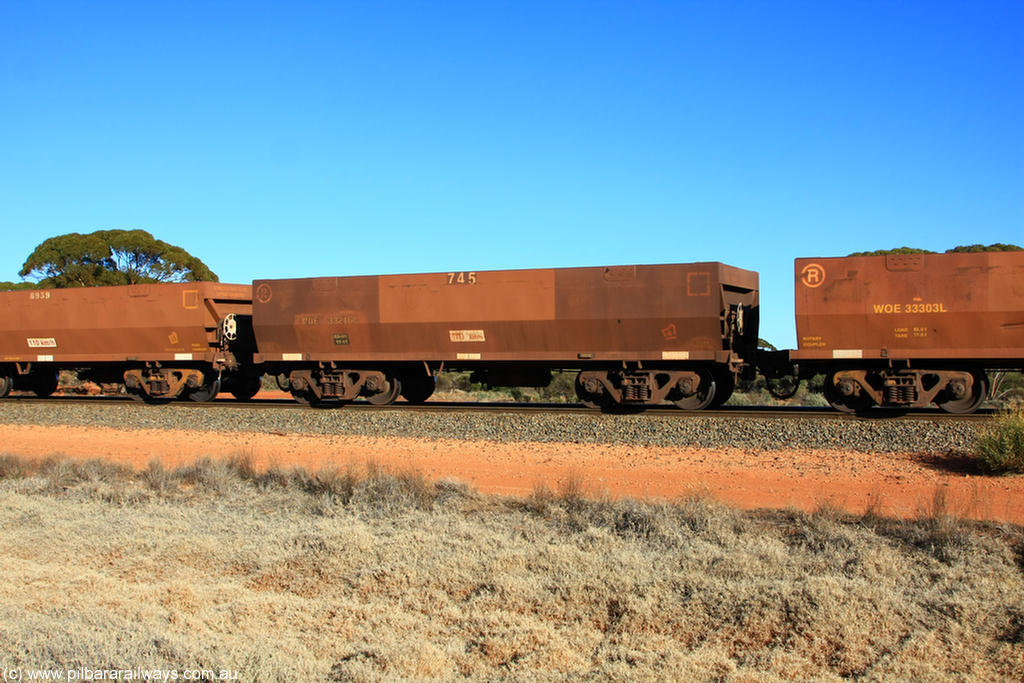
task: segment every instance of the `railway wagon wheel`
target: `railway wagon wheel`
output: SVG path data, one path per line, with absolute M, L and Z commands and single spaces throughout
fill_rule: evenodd
M 221 389 L 221 379 L 218 377 L 214 379 L 206 381 L 199 387 L 188 392 L 188 398 L 193 401 L 198 402 L 208 402 L 213 400 L 217 396 Z
M 614 403 L 613 399 L 604 391 L 602 386 L 592 381 L 585 382 L 581 380 L 582 372 L 577 375 L 574 385 L 577 397 L 581 404 L 589 408 L 605 410 Z
M 795 396 L 800 387 L 800 380 L 798 375 L 785 375 L 780 377 L 776 377 L 766 378 L 766 389 L 771 396 L 778 400 L 787 400 Z
M 875 405 L 871 398 L 859 390 L 855 384 L 851 382 L 842 387 L 836 385 L 835 378 L 838 372 L 826 373 L 823 391 L 826 401 L 837 411 L 850 414 L 859 413 Z
M 291 389 L 290 392 L 294 400 L 299 403 L 308 406 L 313 404 L 318 401 L 317 397 L 310 391 L 306 389 Z
M 736 383 L 734 374 L 725 369 L 713 371 L 715 384 L 714 395 L 713 399 L 708 407 L 714 409 L 720 408 L 727 402 L 734 392 Z
M 401 395 L 405 400 L 411 404 L 423 404 L 434 392 L 436 384 L 434 375 L 429 375 L 424 372 L 403 376 L 400 381 L 401 389 Z
M 0 375 L 0 398 L 3 398 L 9 395 L 13 384 L 12 377 Z
M 58 374 L 54 371 L 45 371 L 34 379 L 31 390 L 39 397 L 43 398 L 51 395 L 56 391 L 58 384 Z
M 375 393 L 367 397 L 367 401 L 373 405 L 380 406 L 393 404 L 401 393 L 402 389 L 402 385 L 397 376 L 388 374 L 384 385 L 378 393 Z
M 689 396 L 685 396 L 673 401 L 676 406 L 684 410 L 702 410 L 711 407 L 715 402 L 717 390 L 716 381 L 712 372 L 705 368 L 700 368 L 695 371 L 699 375 L 700 383 L 697 392 Z
M 306 387 L 300 388 L 302 389 L 291 388 L 290 393 L 293 399 L 300 404 L 308 406 L 317 405 L 323 401 L 313 392 L 313 391 Z
M 951 395 L 949 391 L 943 391 L 944 399 L 937 402 L 942 411 L 953 414 L 967 414 L 976 411 L 989 395 L 989 385 L 987 376 L 984 372 L 975 370 L 971 372 L 973 383 L 971 390 L 958 398 Z
M 259 392 L 262 387 L 262 381 L 260 376 L 243 375 L 231 377 L 224 388 L 238 401 L 247 401 L 251 399 Z

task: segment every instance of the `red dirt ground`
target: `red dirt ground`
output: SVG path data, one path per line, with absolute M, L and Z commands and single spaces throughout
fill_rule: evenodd
M 0 452 L 36 457 L 58 454 L 80 459 L 102 458 L 144 467 L 156 457 L 169 466 L 193 462 L 196 458 L 248 455 L 258 467 L 300 465 L 312 470 L 373 462 L 398 470 L 414 468 L 433 480 L 447 478 L 463 481 L 486 493 L 523 496 L 542 483 L 557 491 L 568 478 L 582 483 L 588 494 L 668 499 L 691 495 L 707 495 L 741 508 L 788 507 L 810 510 L 827 505 L 858 513 L 873 509 L 879 514 L 906 517 L 945 511 L 968 517 L 1024 524 L 1024 476 L 993 478 L 963 474 L 956 462 L 904 454 L 869 454 L 841 451 L 765 451 L 660 447 L 601 446 L 580 444 L 509 443 L 291 434 L 130 431 L 108 428 L 20 426 L 0 425 Z

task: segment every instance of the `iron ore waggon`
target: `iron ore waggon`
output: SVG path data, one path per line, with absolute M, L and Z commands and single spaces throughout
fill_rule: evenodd
M 413 403 L 425 401 L 433 393 L 435 373 L 443 369 L 473 372 L 473 380 L 492 386 L 547 386 L 555 369 L 578 371 L 575 388 L 581 401 L 594 407 L 643 406 L 668 400 L 687 410 L 723 404 L 733 390 L 736 374 L 753 362 L 757 342 L 758 274 L 715 262 L 705 263 L 311 278 L 253 281 L 253 327 L 259 348 L 254 360 L 259 371 L 276 375 L 280 386 L 305 402 L 348 401 L 362 395 L 375 404 L 389 404 L 401 396 Z
M 840 258 L 801 258 L 795 260 L 795 303 L 798 349 L 788 353 L 802 377 L 824 372 L 826 398 L 838 411 L 857 412 L 875 406 L 902 408 L 935 405 L 951 413 L 973 412 L 988 395 L 987 370 L 1024 370 L 1024 251 L 1000 252 L 855 256 Z
M 186 396 L 195 400 L 209 400 L 222 389 L 247 399 L 259 390 L 259 377 L 251 371 L 254 342 L 251 333 L 251 286 L 200 282 L 57 289 L 36 289 L 0 292 L 0 397 L 14 389 L 32 391 L 43 397 L 56 390 L 59 370 L 76 370 L 81 379 L 104 383 L 123 383 L 130 395 L 150 402 Z
M 1024 370 L 1024 251 L 805 258 L 795 260 L 797 350 L 758 352 L 758 274 L 716 262 L 704 263 L 259 280 L 250 286 L 203 282 L 0 292 L 0 398 L 14 389 L 48 395 L 56 389 L 59 370 L 75 370 L 81 379 L 123 385 L 131 396 L 156 403 L 179 397 L 205 402 L 225 390 L 244 400 L 257 393 L 263 374 L 275 375 L 279 386 L 306 403 L 341 403 L 360 397 L 382 406 L 402 397 L 415 404 L 432 396 L 436 374 L 443 370 L 470 371 L 473 381 L 492 386 L 546 386 L 556 370 L 576 372 L 576 395 L 588 406 L 612 410 L 671 401 L 685 410 L 719 406 L 731 396 L 737 377 L 825 374 L 825 397 L 838 411 L 859 412 L 876 406 L 906 408 L 936 405 L 954 414 L 975 411 L 988 395 L 988 370 Z

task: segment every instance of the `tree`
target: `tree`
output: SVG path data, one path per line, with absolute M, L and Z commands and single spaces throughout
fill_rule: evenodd
M 218 281 L 217 277 L 204 263 L 181 248 L 156 239 L 148 232 L 141 230 L 102 230 L 87 234 L 71 233 L 50 238 L 39 245 L 29 256 L 18 275 L 24 277 L 38 278 L 38 286 L 58 288 L 134 284 L 161 282 Z
M 36 289 L 36 284 L 31 282 L 14 282 L 4 281 L 0 283 L 0 291 L 10 291 L 32 289 Z
M 988 246 L 979 244 L 955 247 L 951 249 L 946 250 L 946 253 L 965 253 L 988 252 L 1015 251 L 1024 251 L 1024 248 L 1011 244 L 996 243 Z
M 988 246 L 979 244 L 964 246 L 959 246 L 946 250 L 945 253 L 968 253 L 987 252 L 1010 251 L 1024 251 L 1024 248 L 1011 244 L 996 243 Z M 905 254 L 933 254 L 938 253 L 933 251 L 908 247 L 904 247 L 906 246 L 892 249 L 857 252 L 848 255 L 851 256 L 867 256 L 882 255 Z
M 933 251 L 903 246 L 899 248 L 880 250 L 857 252 L 848 255 L 851 256 L 872 256 L 883 255 L 906 254 L 932 254 L 937 253 Z

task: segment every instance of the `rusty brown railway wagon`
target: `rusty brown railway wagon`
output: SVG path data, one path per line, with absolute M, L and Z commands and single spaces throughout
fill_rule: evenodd
M 222 388 L 241 398 L 250 398 L 259 389 L 259 378 L 250 371 L 254 345 L 251 329 L 251 286 L 201 282 L 80 288 L 23 290 L 0 293 L 0 397 L 8 394 L 12 388 L 47 395 L 55 390 L 60 369 L 77 370 L 81 378 L 103 383 L 123 383 L 131 395 L 146 400 L 163 400 L 186 395 L 195 400 L 209 400 Z
M 789 354 L 799 365 L 801 376 L 824 372 L 826 398 L 837 409 L 853 413 L 873 406 L 918 407 L 936 404 L 950 413 L 972 412 L 985 400 L 988 389 L 986 370 L 1021 370 L 1024 366 L 1024 252 L 989 252 L 796 259 L 795 264 L 795 303 L 798 349 Z
M 554 369 L 579 371 L 576 383 L 579 398 L 594 407 L 639 406 L 669 400 L 688 410 L 722 404 L 732 392 L 736 373 L 752 358 L 757 342 L 758 274 L 719 263 L 676 264 L 314 278 L 254 281 L 253 325 L 259 344 L 256 366 L 278 376 L 278 383 L 301 401 L 347 401 L 362 395 L 375 404 L 392 403 L 400 394 L 412 403 L 426 400 L 433 391 L 435 374 L 442 369 L 473 371 L 473 380 L 493 386 L 546 386 Z

